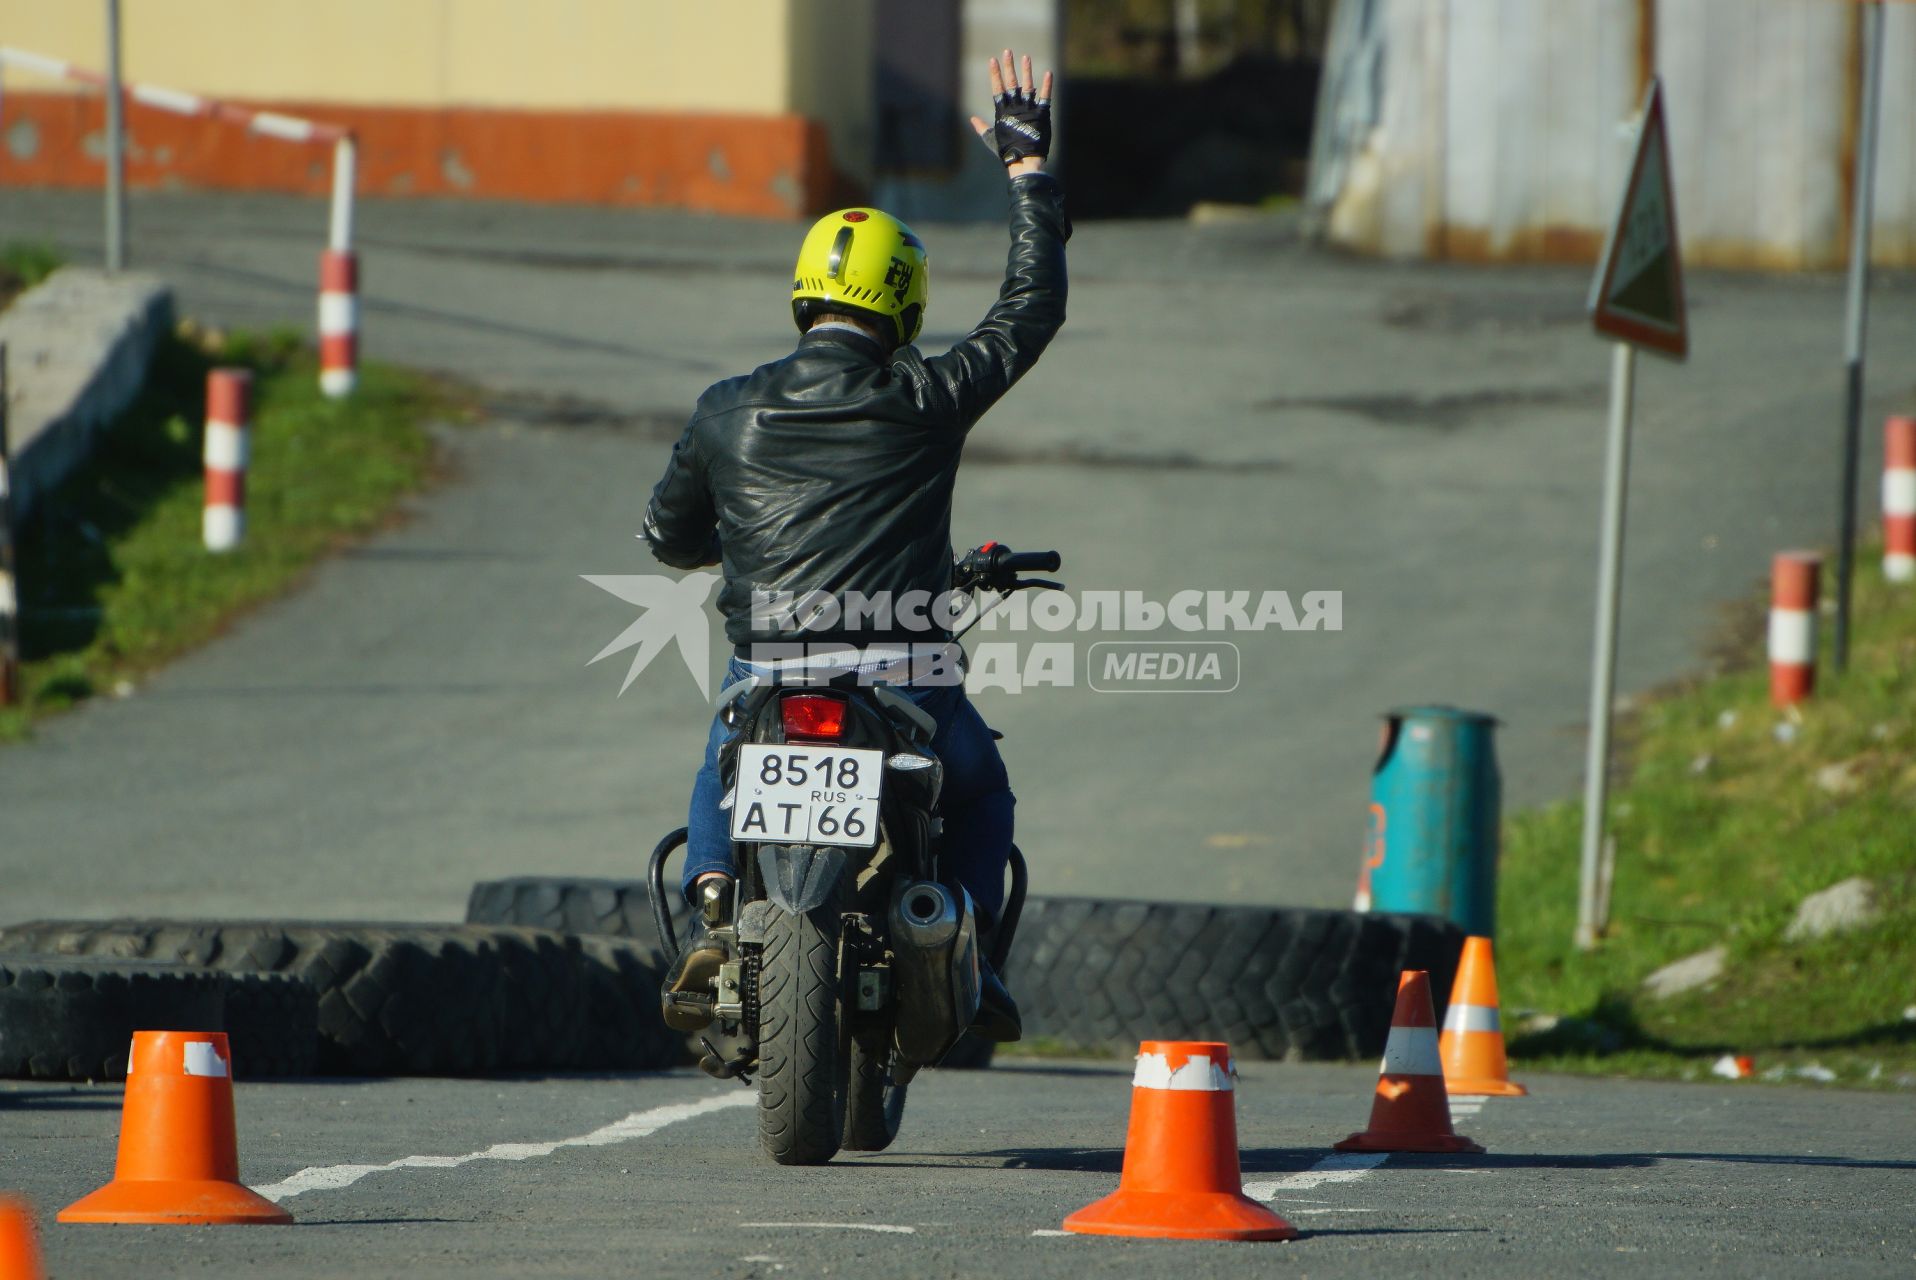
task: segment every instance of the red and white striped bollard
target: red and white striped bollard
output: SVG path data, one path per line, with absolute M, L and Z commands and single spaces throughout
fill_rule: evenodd
M 1802 701 L 1813 693 L 1815 684 L 1818 588 L 1820 556 L 1813 552 L 1793 551 L 1777 553 L 1773 559 L 1772 596 L 1768 635 L 1772 704 L 1780 709 Z
M 205 471 L 205 501 L 203 515 L 203 542 L 208 551 L 223 552 L 235 549 L 243 539 L 245 474 L 248 464 L 252 382 L 250 370 L 219 367 L 208 372 L 203 456 Z
M 1882 484 L 1882 504 L 1885 532 L 1884 575 L 1888 581 L 1901 583 L 1916 581 L 1916 416 L 1892 416 L 1885 424 L 1885 467 Z
M 329 398 L 342 398 L 351 394 L 356 387 L 358 344 L 357 258 L 355 251 L 327 249 L 321 255 L 321 287 L 318 312 L 320 343 L 320 382 L 322 393 Z

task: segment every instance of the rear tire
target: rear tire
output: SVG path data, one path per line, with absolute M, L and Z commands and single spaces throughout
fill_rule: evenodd
M 855 1036 L 851 1042 L 843 1149 L 852 1151 L 879 1152 L 889 1147 L 899 1132 L 906 1099 L 907 1086 L 892 1083 L 893 1053 L 889 1032 L 881 1031 Z
M 780 1165 L 826 1163 L 838 1152 L 845 1127 L 848 1057 L 840 1048 L 838 967 L 846 887 L 842 878 L 818 908 L 799 916 L 774 908 L 766 927 L 759 978 L 759 1029 L 758 1130 L 761 1149 Z

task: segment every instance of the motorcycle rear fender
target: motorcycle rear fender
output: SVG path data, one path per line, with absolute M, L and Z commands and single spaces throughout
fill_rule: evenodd
M 757 849 L 758 868 L 767 899 L 789 913 L 802 914 L 822 905 L 839 879 L 847 873 L 848 861 L 845 850 L 836 846 L 766 845 Z

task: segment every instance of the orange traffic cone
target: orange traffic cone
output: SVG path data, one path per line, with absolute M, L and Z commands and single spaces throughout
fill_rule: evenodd
M 0 1280 L 44 1280 L 44 1272 L 30 1208 L 23 1200 L 9 1196 L 0 1196 Z
M 1451 1095 L 1527 1096 L 1525 1087 L 1509 1081 L 1491 939 L 1473 936 L 1466 939 L 1439 1043 L 1446 1089 Z
M 291 1223 L 292 1215 L 238 1182 L 236 1130 L 231 1082 L 231 1057 L 225 1033 L 210 1032 L 136 1031 L 130 1055 L 115 1176 L 107 1185 L 60 1211 L 56 1220 L 66 1223 Z
M 1243 1195 L 1235 1126 L 1235 1069 L 1227 1044 L 1212 1042 L 1145 1041 L 1137 1056 L 1125 1157 L 1118 1191 L 1066 1217 L 1062 1227 L 1071 1232 L 1124 1236 L 1248 1240 L 1296 1239 L 1297 1231 L 1276 1214 Z
M 1484 1147 L 1454 1133 L 1438 1050 L 1434 1015 L 1426 970 L 1404 970 L 1400 976 L 1398 996 L 1367 1130 L 1353 1135 L 1334 1146 L 1339 1151 L 1483 1153 Z

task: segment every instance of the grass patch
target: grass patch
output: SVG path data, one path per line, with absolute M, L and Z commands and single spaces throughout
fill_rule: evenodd
M 1837 681 L 1824 669 L 1822 690 L 1796 714 L 1770 708 L 1765 667 L 1734 671 L 1653 698 L 1633 717 L 1630 777 L 1612 793 L 1612 827 L 1618 850 L 1610 934 L 1597 952 L 1583 955 L 1570 945 L 1576 910 L 1581 804 L 1567 803 L 1514 817 L 1505 823 L 1497 955 L 1511 1054 L 1535 1069 L 1700 1078 L 1723 1053 L 1752 1055 L 1759 1075 L 1795 1080 L 1797 1068 L 1820 1064 L 1847 1085 L 1916 1087 L 1916 1000 L 1916 591 L 1884 583 L 1874 550 L 1859 557 L 1849 674 Z M 1854 875 L 1871 880 L 1880 916 L 1866 927 L 1813 941 L 1789 942 L 1783 936 L 1802 898 Z M 1727 948 L 1726 972 L 1708 987 L 1666 1000 L 1648 997 L 1642 979 L 1665 963 L 1717 946 Z M 1519 1009 L 1560 1017 L 1555 1027 L 1522 1019 Z M 1760 654 L 1762 640 L 1752 636 L 1746 652 Z
M 0 309 L 4 309 L 18 294 L 40 283 L 66 262 L 52 243 L 41 241 L 11 241 L 0 247 Z
M 315 359 L 293 332 L 223 337 L 183 329 L 161 345 L 144 394 L 105 434 L 88 463 L 39 506 L 17 547 L 23 635 L 22 705 L 0 710 L 0 741 L 24 738 L 33 720 L 122 686 L 219 633 L 237 614 L 284 591 L 319 555 L 380 525 L 400 496 L 422 485 L 432 461 L 424 421 L 454 410 L 438 386 L 423 376 L 374 364 L 360 369 L 360 389 L 349 401 L 329 401 L 318 392 Z M 234 552 L 212 555 L 202 548 L 202 430 L 206 373 L 214 365 L 247 366 L 256 376 L 244 544 Z

